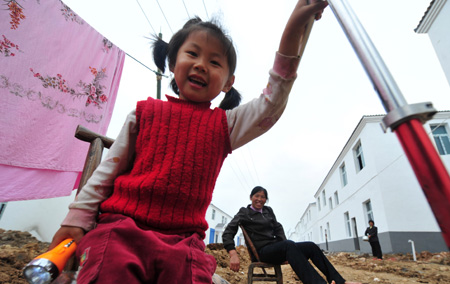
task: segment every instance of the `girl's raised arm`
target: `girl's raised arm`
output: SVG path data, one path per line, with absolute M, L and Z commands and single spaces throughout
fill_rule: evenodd
M 283 32 L 280 42 L 279 48 L 278 52 L 284 55 L 289 56 L 298 56 L 300 48 L 302 36 L 304 35 L 305 29 L 308 22 L 313 16 L 316 20 L 320 19 L 324 8 L 328 5 L 327 1 L 315 0 L 299 0 L 290 17 Z

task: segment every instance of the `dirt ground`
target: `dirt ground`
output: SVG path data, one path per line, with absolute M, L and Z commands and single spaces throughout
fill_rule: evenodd
M 391 283 L 428 283 L 432 284 L 443 283 L 450 283 L 450 252 L 437 253 L 421 252 L 417 256 L 417 262 L 413 261 L 412 255 L 406 254 L 385 255 L 383 260 L 374 260 L 368 255 L 358 255 L 351 253 L 331 253 L 327 255 L 330 260 L 343 277 L 349 281 L 358 281 L 366 284 Z M 48 244 L 40 242 L 26 232 L 0 230 L 0 283 L 27 284 L 22 275 L 22 268 L 36 256 L 46 251 Z M 237 273 L 228 269 L 229 257 L 221 244 L 212 244 L 207 247 L 206 252 L 214 256 L 217 262 L 216 273 L 232 284 L 240 284 L 247 283 L 247 270 L 250 260 L 246 248 L 241 246 L 237 248 L 241 259 L 241 270 Z M 288 265 L 282 265 L 284 283 L 301 283 Z M 267 282 L 256 282 L 263 284 Z

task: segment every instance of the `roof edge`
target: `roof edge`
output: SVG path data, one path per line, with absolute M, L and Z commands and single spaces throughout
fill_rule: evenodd
M 418 25 L 414 30 L 417 33 L 427 33 L 431 27 L 437 17 L 445 4 L 447 0 L 432 0 L 429 5 Z

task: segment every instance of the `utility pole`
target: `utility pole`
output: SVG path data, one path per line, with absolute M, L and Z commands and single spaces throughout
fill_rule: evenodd
M 157 87 L 157 99 L 161 99 L 161 86 L 162 74 L 160 69 L 158 68 L 156 73 Z M 162 33 L 160 32 L 158 36 L 161 40 L 162 38 Z

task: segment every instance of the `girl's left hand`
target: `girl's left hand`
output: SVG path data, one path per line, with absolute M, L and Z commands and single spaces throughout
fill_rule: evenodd
M 319 20 L 322 16 L 323 12 L 325 8 L 328 4 L 329 3 L 325 0 L 307 0 L 307 3 L 310 5 L 314 5 L 320 2 L 322 2 L 322 4 L 317 4 L 320 5 L 326 5 L 322 8 L 316 13 L 315 14 L 315 20 Z
M 305 31 L 306 24 L 310 21 L 311 17 L 313 17 L 317 20 L 321 18 L 323 11 L 329 3 L 327 1 L 315 0 L 299 0 L 290 17 L 283 32 L 278 51 L 282 54 L 289 56 L 297 56 L 299 49 L 300 45 L 300 41 Z

